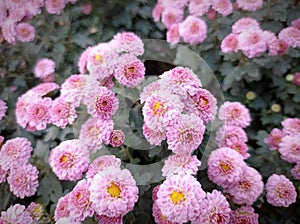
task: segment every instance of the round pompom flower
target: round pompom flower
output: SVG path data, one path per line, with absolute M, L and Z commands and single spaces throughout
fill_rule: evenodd
M 138 56 L 142 55 L 144 52 L 144 45 L 141 39 L 135 33 L 131 32 L 119 32 L 121 33 L 117 33 L 109 43 L 112 48 L 118 53 L 128 53 Z
M 6 102 L 1 99 L 0 100 L 0 122 L 5 115 L 7 108 Z
M 224 102 L 220 107 L 218 116 L 220 120 L 224 121 L 225 125 L 229 125 L 236 126 L 243 128 L 245 128 L 248 126 L 249 126 L 251 119 L 249 110 L 242 104 L 238 102 Z
M 123 131 L 121 130 L 113 130 L 110 136 L 109 140 L 109 144 L 113 146 L 113 147 L 117 147 L 121 146 L 124 142 L 125 138 L 125 135 Z
M 290 174 L 291 172 L 291 175 L 295 178 L 293 179 L 300 180 L 300 163 L 298 163 L 291 169 Z
M 248 11 L 255 11 L 262 7 L 263 3 L 263 0 L 250 0 L 252 1 L 246 0 L 236 0 L 236 4 L 239 5 L 237 6 L 243 10 Z
M 169 29 L 175 24 L 177 24 L 182 21 L 184 17 L 183 16 L 183 10 L 179 8 L 167 8 L 162 11 L 162 18 L 161 20 L 163 24 L 164 24 L 167 29 Z
M 300 86 L 300 72 L 296 72 L 294 75 L 294 77 L 292 81 L 295 85 Z
M 161 2 L 157 2 L 154 6 L 152 11 L 152 15 L 154 22 L 158 22 L 160 19 L 163 9 Z
M 234 183 L 228 187 L 226 187 L 225 191 L 232 195 L 232 201 L 237 204 L 241 204 L 239 205 L 245 204 L 250 205 L 254 203 L 261 194 L 263 190 L 264 185 L 263 183 L 261 174 L 258 171 L 251 167 L 245 166 L 242 171 L 241 178 L 237 181 L 239 182 Z
M 67 194 L 63 196 L 64 197 L 59 198 L 57 203 L 56 206 L 54 213 L 54 217 L 55 221 L 57 221 L 64 217 L 68 218 L 70 215 L 71 210 L 70 209 L 69 205 L 70 193 Z
M 201 206 L 202 204 L 202 208 L 199 213 L 197 219 L 193 222 L 191 223 L 196 224 L 200 223 L 203 224 L 210 224 L 212 223 L 225 224 L 229 223 L 230 215 L 231 210 L 228 202 L 225 197 L 220 191 L 214 190 L 213 189 L 212 193 L 207 193 L 206 198 L 202 201 Z
M 57 15 L 61 14 L 61 10 L 65 7 L 66 1 L 64 0 L 45 0 L 45 7 L 46 11 L 50 14 L 59 14 Z
M 278 151 L 280 152 L 281 156 L 282 159 L 287 161 L 291 163 L 295 163 L 300 162 L 300 144 L 299 140 L 300 138 L 300 134 L 296 134 L 298 135 L 288 136 L 286 136 L 282 138 L 281 142 L 279 143 L 279 147 Z
M 42 204 L 34 203 L 36 202 L 31 202 L 27 208 L 26 207 L 26 211 L 30 212 L 31 216 L 32 217 L 34 222 L 32 223 L 39 223 L 37 222 L 41 219 L 45 212 L 45 209 Z
M 252 224 L 259 224 L 258 217 L 259 217 L 258 214 L 256 214 L 254 209 L 250 206 L 243 206 L 231 212 L 230 217 L 230 223 L 233 224 L 239 224 L 243 223 Z
M 300 30 L 300 18 L 298 18 L 296 19 L 291 22 L 291 26 L 299 30 Z
M 16 204 L 15 205 L 11 205 L 7 210 L 8 211 L 3 211 L 1 212 L 0 223 L 6 224 L 9 223 L 19 224 L 32 223 L 33 221 L 33 220 L 30 214 L 26 209 L 24 205 Z
M 296 190 L 293 184 L 288 178 L 283 175 L 272 174 L 268 179 L 266 185 L 265 185 L 267 193 L 266 198 L 267 196 L 267 200 L 271 205 L 281 207 L 289 207 L 289 205 L 297 201 L 296 200 L 297 195 Z
M 177 224 L 177 223 L 169 221 L 162 213 L 156 202 L 153 203 L 152 211 L 152 215 L 154 218 L 156 224 Z
M 277 128 L 274 128 L 270 133 L 267 138 L 264 139 L 264 142 L 269 145 L 269 149 L 272 150 L 277 150 L 279 148 L 279 144 L 284 136 L 286 135 L 283 131 Z
M 172 222 L 184 223 L 195 219 L 197 214 L 200 209 L 202 200 L 205 198 L 206 194 L 201 187 L 201 184 L 197 180 L 197 179 L 190 175 L 173 175 L 168 178 L 161 184 L 157 193 L 157 198 L 156 202 L 163 215 L 165 216 L 167 220 L 172 220 Z
M 166 136 L 167 138 L 168 148 L 176 154 L 191 154 L 195 150 L 196 150 L 201 143 L 203 138 L 203 135 L 205 131 L 205 127 L 202 120 L 194 114 L 186 115 L 187 114 L 182 114 L 181 118 L 175 123 L 167 128 Z
M 53 171 L 58 177 L 61 180 L 68 180 L 73 181 L 78 180 L 82 177 L 82 173 L 88 169 L 89 162 L 89 158 L 86 150 L 82 146 L 79 139 L 74 139 L 72 140 L 67 140 L 62 142 L 56 147 L 51 150 L 49 159 L 49 163 Z
M 179 28 L 179 24 L 173 24 L 167 31 L 166 36 L 167 42 L 173 44 L 175 44 L 179 42 L 180 41 Z
M 248 32 L 248 31 L 253 29 L 254 30 L 260 30 L 260 27 L 258 21 L 252 18 L 248 17 L 243 17 L 235 22 L 232 26 L 232 33 L 240 34 L 241 33 L 245 31 Z
M 16 37 L 19 41 L 24 42 L 29 42 L 33 41 L 35 34 L 35 28 L 33 26 L 26 22 L 21 22 L 23 23 L 18 23 L 15 28 L 16 30 Z
M 200 18 L 193 16 L 189 15 L 184 21 L 179 24 L 179 33 L 180 35 L 186 43 L 188 43 L 192 45 L 198 44 L 202 42 L 206 39 L 207 35 L 207 26 L 204 20 Z
M 121 170 L 120 168 L 114 167 L 107 167 L 106 169 L 96 174 L 91 181 L 90 189 L 90 200 L 92 201 L 95 212 L 100 215 L 105 215 L 109 217 L 113 217 L 122 216 L 126 214 L 133 209 L 135 203 L 138 199 L 138 189 L 135 181 L 129 170 L 125 169 Z
M 216 133 L 216 140 L 215 138 L 216 144 L 220 147 L 226 146 L 228 147 L 234 144 L 239 143 L 243 143 L 247 142 L 248 138 L 246 133 L 245 130 L 239 127 L 235 126 L 229 126 L 225 125 L 218 129 L 218 130 Z
M 166 139 L 166 135 L 164 131 L 160 131 L 154 130 L 150 128 L 144 123 L 143 126 L 143 134 L 147 140 L 150 144 L 160 146 L 162 141 Z
M 33 94 L 39 96 L 45 96 L 51 92 L 59 89 L 60 87 L 59 85 L 53 82 L 47 82 L 45 83 L 41 83 L 34 87 L 30 89 L 27 93 Z
M 221 49 L 223 53 L 236 52 L 238 51 L 238 38 L 237 40 L 238 35 L 234 33 L 231 33 L 229 34 L 222 40 L 221 45 Z
M 209 179 L 218 185 L 225 187 L 238 182 L 240 179 L 242 174 L 242 170 L 243 170 L 246 164 L 245 163 L 242 156 L 236 151 L 230 148 L 224 147 L 222 147 L 211 152 L 208 159 L 208 175 Z
M 135 56 L 129 54 L 128 56 L 128 54 L 123 56 L 119 59 L 119 62 L 115 71 L 114 76 L 119 83 L 125 86 L 130 87 L 136 87 L 141 84 L 144 78 L 145 72 L 145 67 L 142 61 L 141 61 Z
M 233 9 L 233 6 L 230 0 L 213 0 L 212 3 L 212 7 L 215 11 L 219 13 L 224 17 L 232 13 Z
M 46 58 L 40 58 L 36 63 L 34 67 L 33 74 L 34 72 L 35 77 L 40 78 L 45 78 L 50 75 L 54 73 L 55 69 L 55 63 L 52 59 Z
M 93 47 L 87 47 L 81 54 L 79 58 L 77 63 L 79 71 L 81 74 L 85 74 L 87 71 L 87 62 L 89 53 L 92 48 Z
M 175 155 L 177 154 L 169 156 L 167 160 L 165 160 L 165 163 L 162 169 L 162 175 L 166 177 L 168 177 L 177 174 L 184 174 L 182 175 L 189 174 L 194 175 L 196 174 L 201 163 L 194 154 L 193 156 L 190 155 Z
M 281 123 L 283 127 L 283 132 L 289 135 L 291 135 L 300 134 L 300 119 L 298 118 L 288 118 L 284 120 Z
M 27 164 L 31 154 L 32 150 L 31 142 L 27 139 L 22 137 L 17 137 L 6 141 L 3 145 L 0 152 L 0 165 L 3 170 L 7 171 L 12 168 L 16 166 L 17 167 L 24 164 Z
M 192 15 L 200 17 L 209 11 L 210 5 L 211 7 L 211 2 L 208 0 L 190 0 L 189 3 L 188 10 L 189 8 L 189 13 Z
M 297 29 L 293 27 L 287 27 L 283 29 L 282 29 L 278 35 L 278 39 L 286 41 L 288 45 L 294 48 L 298 47 L 299 49 L 300 45 L 300 30 Z
M 11 169 L 8 177 L 7 180 L 10 186 L 10 189 L 17 197 L 22 198 L 31 196 L 35 194 L 37 190 L 38 184 L 39 186 L 38 179 L 38 173 L 39 173 L 36 167 L 35 167 L 30 164 L 22 164 L 24 165 L 15 166 Z

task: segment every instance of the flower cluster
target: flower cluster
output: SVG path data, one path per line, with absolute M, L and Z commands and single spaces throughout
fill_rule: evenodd
M 35 167 L 29 163 L 29 159 L 31 155 L 32 149 L 31 143 L 28 139 L 21 137 L 17 137 L 12 139 L 7 140 L 2 146 L 0 152 L 0 183 L 7 181 L 10 187 L 11 192 L 15 195 L 20 198 L 28 197 L 33 195 L 36 193 L 38 185 L 38 175 L 39 173 L 36 167 Z
M 43 82 L 52 82 L 54 81 L 55 63 L 52 59 L 46 58 L 42 58 L 38 60 L 35 65 L 34 68 L 33 72 L 35 77 L 42 79 Z

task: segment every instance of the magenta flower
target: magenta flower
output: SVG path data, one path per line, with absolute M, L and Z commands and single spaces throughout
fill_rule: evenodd
M 162 12 L 162 16 L 161 20 L 163 24 L 164 24 L 167 29 L 170 29 L 172 25 L 180 23 L 183 19 L 184 17 L 184 13 L 183 9 L 178 8 L 173 7 L 175 8 L 168 7 L 170 8 L 164 8 L 164 10 Z
M 216 12 L 220 13 L 223 17 L 227 16 L 232 13 L 233 9 L 233 6 L 230 0 L 213 0 L 212 3 L 212 7 Z
M 7 210 L 8 211 L 3 211 L 1 212 L 0 223 L 6 224 L 9 223 L 23 224 L 28 223 L 32 223 L 33 221 L 33 220 L 29 212 L 25 210 L 25 206 L 24 205 L 16 204 L 15 205 L 11 205 Z
M 298 134 L 300 133 L 300 119 L 298 118 L 288 118 L 284 120 L 281 123 L 283 127 L 283 132 L 289 135 L 293 135 Z
M 96 214 L 96 218 L 98 219 L 98 224 L 123 224 L 123 217 L 121 216 L 114 217 L 110 217 L 105 215 L 100 215 Z
M 188 5 L 189 12 L 191 15 L 200 17 L 209 11 L 210 5 L 211 7 L 211 2 L 208 0 L 190 0 L 189 3 L 189 7 Z
M 300 162 L 300 141 L 299 143 L 300 134 L 296 134 L 298 135 L 288 136 L 286 136 L 282 138 L 281 142 L 279 143 L 279 147 L 278 151 L 280 152 L 281 156 L 282 159 L 287 161 L 291 163 L 295 163 Z
M 291 22 L 291 26 L 299 30 L 300 30 L 300 18 L 298 18 L 296 19 Z
M 131 32 L 120 32 L 115 35 L 109 44 L 112 46 L 113 50 L 117 52 L 118 53 L 129 53 L 134 55 L 135 56 L 139 56 L 143 54 L 144 52 L 144 45 L 141 39 L 135 33 Z
M 299 180 L 300 180 L 300 163 L 297 163 L 291 170 L 290 172 L 294 179 Z
M 240 34 L 241 33 L 245 31 L 247 32 L 249 30 L 260 30 L 260 28 L 259 24 L 257 20 L 249 17 L 242 17 L 242 18 L 236 21 L 232 26 L 232 33 Z
M 252 1 L 244 0 L 236 0 L 236 4 L 239 5 L 237 6 L 243 10 L 248 11 L 255 11 L 261 8 L 263 4 L 263 0 L 250 0 Z
M 179 42 L 180 41 L 179 28 L 179 24 L 173 24 L 167 31 L 166 35 L 166 39 L 168 43 L 175 44 Z
M 158 22 L 160 19 L 163 9 L 161 2 L 157 2 L 154 6 L 152 11 L 152 15 L 154 22 Z
M 242 156 L 237 152 L 234 150 L 230 148 L 224 147 L 213 150 L 209 156 L 208 163 L 208 175 L 209 179 L 218 185 L 225 187 L 238 182 L 242 176 L 242 172 L 245 167 L 245 163 Z
M 220 147 L 227 146 L 231 146 L 234 144 L 239 143 L 243 143 L 247 142 L 248 138 L 246 132 L 242 128 L 235 126 L 229 126 L 225 125 L 218 129 L 218 130 L 216 133 L 216 140 L 215 138 L 216 144 Z
M 201 185 L 193 176 L 189 175 L 173 175 L 168 178 L 161 184 L 157 193 L 157 199 L 156 201 L 157 205 L 167 220 L 172 220 L 172 222 L 184 223 L 196 219 L 196 216 L 200 210 L 202 201 L 205 197 L 206 193 L 202 190 Z
M 243 156 L 244 159 L 246 159 L 250 157 L 250 154 L 248 152 L 248 147 L 246 143 L 241 141 L 234 142 L 228 141 L 222 146 L 226 147 L 230 147 L 229 148 L 233 149 Z
M 45 212 L 45 210 L 42 204 L 34 203 L 36 202 L 31 202 L 27 208 L 26 207 L 26 211 L 28 211 L 31 215 L 31 216 L 33 219 L 33 223 L 39 223 L 37 222 L 41 219 Z
M 179 24 L 179 33 L 182 38 L 183 38 L 184 42 L 188 43 L 192 45 L 198 44 L 202 42 L 206 39 L 207 35 L 207 26 L 204 20 L 200 18 L 190 15 L 184 20 L 184 21 Z
M 229 34 L 222 40 L 221 45 L 221 49 L 223 53 L 236 52 L 238 52 L 238 38 L 237 40 L 238 35 L 239 34 L 231 33 Z
M 70 193 L 67 194 L 60 198 L 59 199 L 56 205 L 56 207 L 54 213 L 54 217 L 55 221 L 57 221 L 64 217 L 68 218 L 70 215 L 71 210 L 70 209 L 69 205 Z
M 14 166 L 14 167 L 10 169 L 9 175 L 7 179 L 8 183 L 9 183 L 10 189 L 17 197 L 22 198 L 31 196 L 35 194 L 37 190 L 38 184 L 39 186 L 38 179 L 38 173 L 39 173 L 36 167 L 35 167 L 30 164 L 22 164 L 24 165 Z
M 82 177 L 83 173 L 88 169 L 89 163 L 89 158 L 86 150 L 82 146 L 79 139 L 74 139 L 72 140 L 67 140 L 62 142 L 56 147 L 51 150 L 49 159 L 49 163 L 53 171 L 58 177 L 61 180 L 68 180 L 73 181 L 78 180 Z
M 293 184 L 288 178 L 283 175 L 272 174 L 268 179 L 266 185 L 265 185 L 267 193 L 266 198 L 267 196 L 267 200 L 271 205 L 281 207 L 289 207 L 289 205 L 297 201 L 296 200 L 297 195 L 296 190 Z
M 62 9 L 64 8 L 66 3 L 65 0 L 45 0 L 45 7 L 46 11 L 50 14 L 59 14 L 57 15 L 61 14 Z
M 160 185 L 157 185 L 153 188 L 152 193 L 152 200 L 155 202 L 157 199 L 157 193 L 159 189 Z
M 256 214 L 254 209 L 252 207 L 248 206 L 243 206 L 231 212 L 230 217 L 230 223 L 233 224 L 239 224 L 243 223 L 252 224 L 259 224 L 258 218 L 258 214 Z
M 31 154 L 32 150 L 31 142 L 27 139 L 22 137 L 17 137 L 6 141 L 3 145 L 0 152 L 0 165 L 3 170 L 7 171 L 12 168 L 20 166 L 24 164 L 27 164 Z
M 7 108 L 6 102 L 1 99 L 0 100 L 0 122 L 5 115 Z
M 291 27 L 287 27 L 283 29 L 282 29 L 278 35 L 278 39 L 286 41 L 288 45 L 295 48 L 298 47 L 299 49 L 300 45 L 300 30 L 299 30 L 295 28 L 290 26 Z
M 55 69 L 55 63 L 52 59 L 46 58 L 40 58 L 36 63 L 34 67 L 33 74 L 34 72 L 35 77 L 40 78 L 45 78 L 54 73 Z
M 270 133 L 267 138 L 264 139 L 264 142 L 269 145 L 269 149 L 272 150 L 277 150 L 279 147 L 279 143 L 281 143 L 282 138 L 286 135 L 283 131 L 277 128 L 274 128 Z
M 33 26 L 26 22 L 21 22 L 23 23 L 18 23 L 15 28 L 16 30 L 16 37 L 19 41 L 24 42 L 29 42 L 33 41 L 33 40 L 35 36 L 35 28 Z
M 113 130 L 110 135 L 109 142 L 109 144 L 113 146 L 113 147 L 117 147 L 121 146 L 124 142 L 125 138 L 125 135 L 123 131 L 121 130 Z
M 295 85 L 300 86 L 300 72 L 296 72 L 294 75 L 294 77 L 292 81 Z
M 166 139 L 166 135 L 164 131 L 159 131 L 151 129 L 144 123 L 143 126 L 143 133 L 145 137 L 150 144 L 160 146 L 162 141 Z
M 115 217 L 122 216 L 126 214 L 133 209 L 135 203 L 138 199 L 138 189 L 135 181 L 129 170 L 125 169 L 121 170 L 120 168 L 112 167 L 107 167 L 106 169 L 96 174 L 91 181 L 90 189 L 90 199 L 93 205 L 95 212 L 99 215 L 104 215 L 110 217 Z
M 156 224 L 178 224 L 176 223 L 171 221 L 166 218 L 162 213 L 156 202 L 153 203 L 152 211 L 152 215 L 154 218 Z

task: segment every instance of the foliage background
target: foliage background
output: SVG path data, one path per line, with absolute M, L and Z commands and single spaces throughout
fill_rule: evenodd
M 18 136 L 25 136 L 32 142 L 34 149 L 34 155 L 30 160 L 40 171 L 39 179 L 40 183 L 37 194 L 31 198 L 19 199 L 9 192 L 8 184 L 0 184 L 0 210 L 6 210 L 10 205 L 15 203 L 28 204 L 32 201 L 43 203 L 51 217 L 58 199 L 73 187 L 76 183 L 65 181 L 58 181 L 47 163 L 50 149 L 54 147 L 64 140 L 74 138 L 73 128 L 69 127 L 63 130 L 52 126 L 43 131 L 29 132 L 23 129 L 16 123 L 14 113 L 17 97 L 40 82 L 33 75 L 33 67 L 38 58 L 48 57 L 56 61 L 56 82 L 60 84 L 70 75 L 78 73 L 77 64 L 78 57 L 86 47 L 101 42 L 110 40 L 119 31 L 132 31 L 144 39 L 165 39 L 165 27 L 159 23 L 154 23 L 151 15 L 155 0 L 104 0 L 100 1 L 92 0 L 93 9 L 91 15 L 84 15 L 81 10 L 85 1 L 79 1 L 74 5 L 68 4 L 61 15 L 51 15 L 43 11 L 30 22 L 36 27 L 36 36 L 34 41 L 30 43 L 18 43 L 14 46 L 2 42 L 0 46 L 0 97 L 8 103 L 8 110 L 5 117 L 0 123 L 0 134 L 8 139 Z M 281 128 L 280 122 L 287 117 L 300 117 L 300 88 L 287 79 L 287 75 L 300 71 L 300 49 L 289 49 L 288 53 L 281 56 L 271 57 L 264 55 L 258 58 L 248 59 L 240 53 L 223 54 L 220 49 L 221 40 L 231 31 L 231 26 L 238 18 L 249 16 L 258 20 L 262 28 L 277 33 L 283 28 L 289 26 L 291 21 L 297 18 L 300 14 L 300 0 L 265 0 L 263 8 L 254 12 L 235 11 L 230 15 L 226 17 L 217 16 L 215 20 L 204 18 L 208 26 L 208 37 L 202 44 L 194 46 L 187 46 L 203 58 L 213 70 L 223 89 L 226 100 L 239 101 L 246 105 L 251 111 L 252 123 L 247 130 L 249 140 L 248 145 L 252 156 L 246 161 L 249 165 L 259 170 L 265 181 L 272 173 L 283 174 L 292 179 L 299 195 L 299 182 L 293 179 L 289 172 L 292 165 L 281 160 L 278 153 L 270 151 L 263 140 L 273 127 Z M 266 203 L 265 193 L 255 202 L 254 207 L 260 218 L 260 223 L 297 223 L 300 219 L 300 200 L 299 196 L 297 202 L 288 208 L 276 208 Z M 151 191 L 154 185 L 140 186 L 140 198 L 134 210 L 125 217 L 125 223 L 154 223 L 151 216 Z M 205 191 L 210 191 L 217 187 L 208 180 L 205 170 L 198 172 L 197 176 Z M 254 98 L 249 97 L 249 92 L 256 94 Z M 93 223 L 93 219 L 88 219 L 85 223 Z M 48 218 L 43 222 L 51 222 Z

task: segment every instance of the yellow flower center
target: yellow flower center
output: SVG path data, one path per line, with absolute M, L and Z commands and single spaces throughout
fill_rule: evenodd
M 97 54 L 94 55 L 95 60 L 101 62 L 99 63 L 103 63 L 103 57 L 101 55 Z
M 185 201 L 185 196 L 181 191 L 177 191 L 173 190 L 172 194 L 170 196 L 171 200 L 173 204 L 177 204 L 183 201 L 184 199 Z
M 220 164 L 220 166 L 221 170 L 225 172 L 226 173 L 231 170 L 231 168 L 230 163 L 229 163 L 225 160 L 226 161 L 223 160 Z
M 64 155 L 60 158 L 60 162 L 64 163 L 68 161 L 68 157 L 65 155 Z
M 152 109 L 153 109 L 153 114 L 156 115 L 161 115 L 164 111 L 164 104 L 159 102 L 155 102 L 155 103 Z
M 133 68 L 135 67 L 129 67 L 128 69 L 130 73 L 133 73 L 135 69 Z
M 112 183 L 107 189 L 107 191 L 111 196 L 116 198 L 120 198 L 121 189 L 114 183 Z

